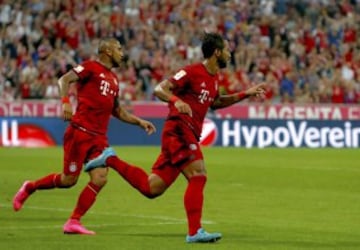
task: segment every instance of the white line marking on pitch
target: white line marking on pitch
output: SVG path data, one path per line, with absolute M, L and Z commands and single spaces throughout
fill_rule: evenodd
M 158 225 L 156 226 L 163 225 L 171 225 L 182 224 L 184 223 L 164 222 L 158 222 L 156 223 L 127 223 L 107 224 L 87 224 L 86 227 L 92 228 L 96 228 L 113 227 L 118 226 L 122 227 L 127 226 L 147 226 Z M 63 225 L 51 225 L 45 226 L 30 226 L 29 227 L 25 226 L 12 226 L 0 227 L 0 231 L 5 230 L 32 230 L 37 229 L 41 230 L 54 229 L 61 229 Z
M 162 220 L 162 222 L 144 223 L 136 223 L 126 224 L 122 223 L 114 224 L 107 224 L 87 225 L 90 227 L 96 227 L 121 226 L 126 226 L 130 225 L 137 226 L 162 225 L 167 225 L 186 224 L 186 219 L 180 219 L 164 216 L 151 216 L 139 214 L 119 214 L 108 212 L 96 212 L 90 211 L 89 214 L 106 215 L 115 215 L 125 217 L 130 217 L 148 219 L 158 220 Z M 12 230 L 25 229 L 23 230 L 32 229 L 43 229 L 56 228 L 60 228 L 63 226 L 56 225 L 51 226 L 40 226 L 24 227 L 18 226 L 12 227 L 7 226 L 3 228 L 0 227 L 0 230 Z M 50 211 L 65 212 L 69 213 L 73 210 L 61 208 L 42 207 L 32 206 L 27 206 L 23 209 L 41 210 Z M 201 224 L 215 224 L 215 222 L 207 220 L 203 220 Z M 12 208 L 13 207 L 8 205 L 0 204 L 0 207 Z

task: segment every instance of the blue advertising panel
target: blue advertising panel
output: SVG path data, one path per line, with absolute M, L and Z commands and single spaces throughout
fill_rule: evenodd
M 204 125 L 200 143 L 205 146 L 241 147 L 252 148 L 279 147 L 277 148 L 292 147 L 298 147 L 319 148 L 323 147 L 342 148 L 358 148 L 360 139 L 360 121 L 356 120 L 273 120 L 248 119 L 244 120 L 234 119 L 206 119 Z M 63 134 L 68 124 L 58 118 L 28 118 L 0 117 L 0 146 L 43 147 L 47 146 L 62 145 Z M 163 127 L 164 119 L 161 118 L 157 119 L 148 119 L 154 123 L 157 128 L 157 132 L 149 136 L 142 129 L 137 126 L 126 124 L 115 119 L 112 119 L 109 125 L 109 130 L 108 137 L 110 145 L 160 145 L 161 141 L 161 132 Z
M 272 147 L 277 147 L 281 148 L 288 147 L 297 147 L 320 148 L 324 147 L 341 148 L 358 148 L 360 137 L 360 121 L 335 121 L 303 120 L 304 121 L 287 120 L 216 120 L 216 124 L 219 130 L 220 138 L 215 145 L 243 147 L 250 148 L 255 147 L 259 148 Z
M 63 145 L 63 134 L 69 122 L 65 122 L 58 118 L 13 118 L 9 117 L 5 118 L 1 117 L 0 120 L 0 146 L 10 146 L 33 147 L 42 147 L 59 145 Z M 157 128 L 158 131 L 155 134 L 148 136 L 144 130 L 139 127 L 121 122 L 115 119 L 110 120 L 108 137 L 110 145 L 160 145 L 160 136 L 163 124 L 163 119 L 151 119 Z

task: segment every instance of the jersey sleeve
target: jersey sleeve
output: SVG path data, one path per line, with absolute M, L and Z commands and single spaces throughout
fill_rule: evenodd
M 191 74 L 191 70 L 188 69 L 190 68 L 183 68 L 175 73 L 169 80 L 171 82 L 177 87 L 181 87 L 180 88 L 184 87 L 187 83 L 189 79 L 189 75 Z
M 89 78 L 92 73 L 92 63 L 90 62 L 83 62 L 83 63 L 76 66 L 72 69 L 72 70 L 77 74 L 81 81 L 79 82 L 83 82 L 83 80 Z

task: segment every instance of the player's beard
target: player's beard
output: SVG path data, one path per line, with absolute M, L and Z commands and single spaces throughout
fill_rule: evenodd
M 120 67 L 122 65 L 126 65 L 129 59 L 129 56 L 125 54 L 121 59 L 119 62 L 118 60 L 118 62 L 113 59 L 112 60 L 114 67 Z
M 119 62 L 113 59 L 112 60 L 113 67 L 114 67 L 117 68 L 115 67 L 120 67 L 122 61 Z
M 218 58 L 217 61 L 217 63 L 220 69 L 226 68 L 227 66 L 227 61 L 222 58 Z

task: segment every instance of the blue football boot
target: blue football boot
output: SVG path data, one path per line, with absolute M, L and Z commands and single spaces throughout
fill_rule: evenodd
M 87 172 L 95 168 L 101 167 L 105 167 L 106 165 L 106 159 L 111 156 L 115 156 L 116 154 L 114 150 L 110 147 L 109 147 L 104 150 L 103 151 L 100 155 L 95 158 L 88 161 L 85 165 L 84 171 Z
M 195 235 L 191 236 L 187 235 L 186 238 L 186 242 L 189 243 L 212 243 L 217 241 L 221 239 L 222 238 L 222 234 L 220 233 L 209 233 L 204 230 L 205 229 L 200 228 Z

